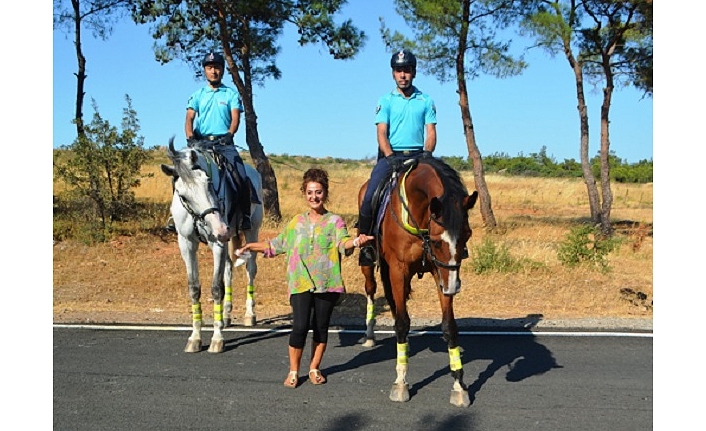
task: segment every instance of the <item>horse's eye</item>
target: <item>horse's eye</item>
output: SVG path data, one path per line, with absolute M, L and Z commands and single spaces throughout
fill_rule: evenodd
M 432 240 L 431 242 L 432 246 L 438 249 L 439 247 L 440 249 L 442 245 L 442 241 L 440 240 Z
M 468 248 L 464 246 L 460 257 L 462 260 L 468 258 L 469 256 Z

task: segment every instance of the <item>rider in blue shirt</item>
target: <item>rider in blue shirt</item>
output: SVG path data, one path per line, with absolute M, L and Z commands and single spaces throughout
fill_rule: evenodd
M 208 85 L 194 92 L 188 100 L 186 111 L 185 128 L 187 141 L 191 146 L 195 141 L 223 139 L 224 145 L 217 145 L 213 147 L 214 151 L 225 157 L 237 172 L 238 198 L 243 215 L 241 230 L 251 230 L 250 209 L 250 204 L 252 197 L 257 204 L 257 195 L 245 171 L 243 161 L 235 147 L 233 137 L 238 130 L 240 118 L 243 107 L 240 95 L 236 90 L 221 83 L 225 67 L 225 61 L 222 55 L 215 53 L 208 53 L 201 62 Z
M 378 151 L 378 160 L 372 171 L 360 209 L 358 221 L 358 234 L 372 235 L 372 224 L 374 216 L 372 212 L 372 198 L 375 191 L 390 169 L 398 169 L 404 160 L 415 157 L 430 156 L 436 145 L 436 109 L 433 101 L 429 95 L 423 93 L 412 84 L 416 73 L 416 59 L 412 52 L 405 49 L 394 53 L 391 59 L 392 76 L 396 83 L 396 88 L 379 99 L 376 109 L 376 116 Z M 360 249 L 359 266 L 373 266 L 375 260 L 373 247 L 367 246 Z

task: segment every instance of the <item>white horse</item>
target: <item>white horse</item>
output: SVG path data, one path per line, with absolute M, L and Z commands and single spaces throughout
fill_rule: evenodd
M 212 251 L 214 260 L 212 284 L 213 314 L 214 331 L 208 351 L 214 353 L 224 352 L 224 342 L 222 329 L 230 325 L 232 306 L 232 276 L 234 251 L 245 242 L 256 242 L 263 218 L 262 204 L 251 204 L 251 215 L 252 229 L 239 233 L 235 219 L 228 222 L 224 220 L 228 211 L 219 203 L 218 190 L 224 186 L 226 173 L 219 168 L 211 152 L 189 148 L 178 151 L 174 149 L 174 138 L 170 138 L 167 154 L 174 166 L 161 164 L 162 171 L 173 179 L 174 191 L 171 207 L 171 213 L 176 226 L 179 246 L 187 271 L 188 288 L 192 303 L 192 331 L 184 352 L 200 352 L 202 347 L 201 338 L 202 315 L 200 299 L 201 291 L 197 253 L 200 241 L 207 244 Z M 256 321 L 254 306 L 254 282 L 257 272 L 256 258 L 254 253 L 246 262 L 247 285 L 246 312 L 242 322 L 246 326 L 253 326 Z M 261 176 L 252 166 L 245 164 L 246 173 L 256 189 L 258 200 L 262 203 L 262 187 Z

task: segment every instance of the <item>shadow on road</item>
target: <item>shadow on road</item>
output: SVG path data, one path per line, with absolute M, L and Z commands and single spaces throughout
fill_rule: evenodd
M 531 330 L 541 319 L 541 315 L 531 315 L 526 317 L 507 319 L 474 319 L 478 322 L 463 322 L 463 326 L 486 327 L 499 333 L 504 329 L 511 328 L 516 335 L 509 336 L 505 334 L 501 339 L 487 332 L 482 335 L 459 335 L 459 341 L 462 351 L 462 361 L 466 372 L 472 363 L 478 361 L 489 361 L 488 365 L 471 382 L 467 374 L 464 379 L 468 387 L 469 395 L 472 404 L 476 395 L 488 380 L 502 370 L 506 368 L 505 379 L 509 382 L 519 382 L 527 378 L 543 374 L 553 369 L 562 368 L 556 361 L 551 351 L 539 342 Z M 376 345 L 370 348 L 365 348 L 347 362 L 329 367 L 325 371 L 329 374 L 351 370 L 373 363 L 391 362 L 391 377 L 394 376 L 394 365 L 396 357 L 396 339 L 394 335 L 376 340 Z M 427 350 L 440 355 L 448 355 L 448 346 L 442 335 L 435 336 L 424 332 L 441 332 L 441 325 L 432 325 L 414 329 L 409 338 L 410 351 L 409 356 L 410 366 L 414 366 L 414 356 Z M 444 365 L 422 380 L 413 384 L 410 390 L 410 397 L 414 396 L 417 392 L 437 379 L 447 377 L 451 383 L 450 368 Z M 340 345 L 344 347 L 354 346 L 360 343 L 360 333 L 340 333 Z

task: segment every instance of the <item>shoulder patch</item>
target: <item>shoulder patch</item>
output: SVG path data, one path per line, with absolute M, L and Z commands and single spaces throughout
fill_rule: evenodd
M 381 109 L 381 105 L 378 104 L 375 109 L 375 114 L 377 115 Z

